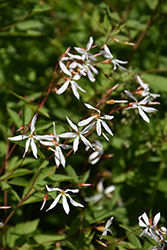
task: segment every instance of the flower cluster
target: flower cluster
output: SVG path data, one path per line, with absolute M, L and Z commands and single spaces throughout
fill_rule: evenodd
M 147 214 L 145 212 L 140 216 L 138 218 L 139 222 L 139 226 L 144 227 L 144 229 L 140 235 L 141 236 L 148 236 L 155 241 L 157 245 L 152 248 L 152 250 L 156 250 L 161 249 L 163 250 L 167 244 L 167 240 L 165 240 L 163 235 L 165 234 L 166 236 L 167 232 L 167 229 L 165 227 L 161 227 L 161 230 L 157 228 L 159 227 L 157 226 L 160 219 L 160 213 L 157 213 L 154 218 L 153 220 L 148 218 Z

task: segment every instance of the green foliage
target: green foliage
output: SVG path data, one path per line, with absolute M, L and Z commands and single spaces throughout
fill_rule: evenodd
M 163 226 L 167 222 L 165 201 L 167 196 L 166 178 L 167 170 L 166 156 L 167 152 L 167 115 L 166 111 L 167 99 L 167 58 L 166 41 L 167 37 L 166 22 L 167 5 L 164 1 L 158 0 L 133 1 L 128 0 L 112 1 L 86 1 L 76 0 L 72 2 L 64 0 L 58 1 L 17 0 L 15 1 L 1 1 L 0 34 L 0 98 L 1 102 L 0 117 L 0 186 L 1 190 L 0 201 L 0 206 L 12 205 L 7 211 L 0 210 L 0 221 L 4 224 L 1 229 L 1 249 L 39 249 L 44 250 L 77 249 L 90 250 L 107 248 L 113 250 L 137 249 L 150 250 L 156 245 L 154 241 L 148 237 L 140 237 L 141 231 L 138 225 L 138 218 L 144 211 L 153 215 L 161 211 Z M 35 139 L 38 153 L 38 159 L 33 158 L 32 150 L 30 146 L 25 158 L 22 158 L 27 138 L 22 141 L 11 141 L 6 138 L 23 134 L 28 135 L 34 113 L 38 115 L 34 135 L 48 135 L 54 133 L 53 122 L 55 122 L 57 135 L 67 132 L 74 132 L 66 121 L 66 115 L 77 125 L 80 120 L 85 119 L 91 114 L 91 110 L 86 108 L 84 103 L 88 103 L 94 107 L 99 104 L 97 108 L 101 110 L 101 115 L 107 114 L 114 115 L 114 119 L 106 121 L 113 132 L 114 136 L 108 134 L 109 142 L 101 135 L 100 140 L 104 151 L 98 162 L 93 166 L 88 159 L 93 149 L 86 151 L 85 146 L 81 141 L 78 151 L 74 155 L 71 148 L 63 151 L 66 159 L 66 166 L 55 166 L 54 152 Z M 73 46 L 86 48 L 90 35 L 97 46 L 90 51 L 94 54 L 99 52 L 105 44 L 109 47 L 115 58 L 124 61 L 128 61 L 128 72 L 119 68 L 114 72 L 112 64 L 93 64 L 99 71 L 95 82 L 89 81 L 88 77 L 82 78 L 79 84 L 87 93 L 79 91 L 80 101 L 73 95 L 70 87 L 61 95 L 55 94 L 64 81 L 64 76 L 59 67 L 58 62 L 63 53 L 70 47 L 70 53 L 76 53 Z M 149 83 L 150 93 L 160 93 L 161 97 L 156 100 L 162 104 L 154 106 L 159 112 L 148 114 L 151 123 L 146 123 L 139 114 L 137 109 L 126 110 L 126 104 L 109 104 L 108 100 L 128 100 L 129 103 L 134 101 L 125 95 L 124 89 L 131 91 L 135 98 L 140 99 L 136 91 L 140 91 L 135 77 L 138 73 L 143 81 Z M 71 197 L 78 203 L 83 204 L 84 208 L 73 206 L 67 196 L 70 212 L 68 216 L 63 209 L 61 200 L 57 206 L 45 213 L 58 194 L 50 191 L 47 199 L 46 184 L 51 188 L 57 187 L 62 190 L 69 189 L 79 189 L 79 193 L 70 193 Z M 103 193 L 102 210 L 100 200 L 88 202 L 84 199 L 100 194 L 98 183 L 103 179 L 103 192 L 111 185 L 115 185 L 115 190 L 107 195 Z M 107 221 L 111 216 L 115 216 L 110 228 L 114 234 L 100 237 Z M 99 139 L 94 129 L 85 137 L 91 142 Z M 73 140 L 59 138 L 59 143 L 73 145 Z M 45 198 L 47 202 L 41 212 L 40 209 Z M 114 90 L 108 93 L 116 84 L 120 85 Z M 23 125 L 23 130 L 17 131 Z

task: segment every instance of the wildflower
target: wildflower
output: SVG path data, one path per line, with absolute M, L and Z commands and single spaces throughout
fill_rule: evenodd
M 81 131 L 79 131 L 79 130 L 75 124 L 67 117 L 66 117 L 69 124 L 73 129 L 74 131 L 75 129 L 76 133 L 74 132 L 70 132 L 64 133 L 59 135 L 59 137 L 66 138 L 74 138 L 73 145 L 74 154 L 78 149 L 79 141 L 80 138 L 86 146 L 93 148 L 92 144 L 86 139 L 83 135 L 89 132 L 93 126 L 92 124 L 88 126 L 84 129 Z
M 93 165 L 97 163 L 100 159 L 103 153 L 104 153 L 102 144 L 101 144 L 99 140 L 95 140 L 95 143 L 92 143 L 93 149 L 94 147 L 94 152 L 93 152 L 90 154 L 88 159 L 89 163 L 91 163 Z M 86 151 L 88 151 L 90 148 L 91 147 L 86 147 Z
M 98 114 L 92 114 L 92 116 L 86 119 L 79 122 L 78 125 L 79 126 L 83 126 L 88 124 L 94 119 L 96 119 L 96 121 L 91 124 L 95 125 L 96 123 L 96 130 L 99 137 L 101 134 L 108 140 L 109 140 L 105 134 L 103 133 L 102 132 L 102 125 L 103 127 L 109 134 L 113 136 L 113 134 L 111 130 L 108 126 L 104 120 L 110 120 L 114 118 L 114 116 L 107 115 L 101 116 L 100 117 L 101 111 L 88 104 L 85 103 L 85 105 L 87 108 L 92 109 L 98 112 Z
M 139 222 L 139 226 L 140 226 L 145 228 L 141 234 L 139 235 L 142 236 L 147 236 L 147 235 L 153 239 L 157 242 L 159 243 L 159 239 L 157 235 L 157 231 L 156 227 L 160 219 L 160 212 L 156 214 L 153 220 L 153 224 L 152 222 L 151 224 L 146 213 L 145 212 L 140 216 L 138 218 Z
M 65 82 L 60 88 L 57 92 L 58 95 L 62 94 L 68 87 L 70 83 L 72 88 L 73 93 L 78 100 L 80 96 L 79 97 L 78 89 L 83 92 L 86 93 L 86 91 L 80 87 L 78 83 L 76 81 L 80 79 L 81 76 L 78 74 L 74 74 L 76 75 L 72 76 L 71 72 L 66 68 L 64 64 L 63 64 L 66 69 L 66 71 L 63 67 L 64 74 L 65 73 L 70 76 L 68 78 L 66 77 L 67 80 Z
M 141 78 L 137 75 L 137 79 L 140 85 L 143 89 L 143 91 L 141 95 L 144 96 L 149 96 L 153 98 L 154 99 L 158 97 L 160 97 L 160 95 L 158 94 L 153 94 L 149 92 L 149 88 L 148 84 L 144 83 L 143 82 Z
M 85 200 L 86 202 L 90 202 L 93 201 L 95 203 L 99 201 L 100 201 L 99 208 L 100 211 L 103 207 L 103 201 L 105 197 L 107 197 L 111 198 L 111 191 L 112 193 L 115 189 L 115 186 L 114 185 L 108 186 L 105 190 L 103 185 L 104 179 L 105 178 L 101 178 L 98 184 L 97 185 L 97 192 L 99 193 L 91 197 L 86 197 Z
M 54 153 L 54 157 L 56 165 L 59 166 L 61 164 L 62 164 L 64 168 L 65 166 L 65 162 L 66 164 L 65 158 L 62 152 L 61 148 L 66 149 L 72 148 L 70 147 L 72 146 L 61 144 L 59 144 L 59 137 L 56 132 L 55 123 L 53 123 L 54 131 L 54 137 L 52 141 L 40 141 L 41 144 L 47 146 L 54 146 L 55 148 L 55 150 L 51 148 L 49 149 L 52 150 Z
M 84 207 L 83 205 L 73 200 L 69 194 L 68 193 L 68 192 L 77 193 L 79 192 L 79 189 L 71 189 L 63 190 L 59 188 L 49 188 L 46 184 L 47 191 L 50 192 L 54 191 L 58 191 L 60 192 L 54 201 L 51 205 L 46 211 L 47 211 L 55 207 L 59 201 L 62 196 L 62 202 L 63 208 L 67 215 L 68 214 L 69 214 L 70 209 L 68 204 L 67 201 L 67 197 L 68 197 L 72 205 L 78 207 Z
M 126 71 L 128 71 L 128 70 L 120 65 L 121 64 L 125 64 L 129 62 L 125 61 L 122 61 L 117 59 L 113 59 L 113 55 L 111 53 L 109 49 L 105 44 L 104 47 L 104 51 L 100 51 L 104 57 L 109 58 L 107 59 L 111 59 L 111 63 L 112 62 L 114 66 L 113 70 L 114 70 L 118 67 L 117 66 Z
M 125 109 L 137 108 L 139 112 L 139 114 L 142 118 L 144 120 L 149 123 L 149 119 L 147 115 L 144 112 L 144 111 L 150 113 L 157 111 L 155 108 L 143 106 L 149 102 L 149 98 L 151 97 L 147 96 L 141 101 L 139 103 L 137 100 L 129 91 L 125 90 L 124 89 L 125 94 L 131 98 L 135 100 L 136 103 L 131 105 L 131 106 Z
M 111 217 L 107 222 L 103 231 L 102 236 L 106 236 L 108 231 L 110 233 L 113 235 L 112 231 L 109 229 L 110 225 L 111 225 L 114 218 L 115 217 Z M 102 239 L 102 238 L 103 237 L 99 238 Z
M 35 139 L 39 141 L 43 139 L 49 140 L 51 137 L 48 135 L 34 135 L 35 128 L 35 124 L 37 119 L 37 114 L 35 114 L 31 122 L 30 130 L 31 130 L 29 135 L 20 135 L 12 137 L 8 137 L 9 140 L 14 141 L 20 141 L 26 139 L 27 139 L 25 147 L 25 151 L 23 155 L 23 159 L 28 151 L 30 144 L 31 146 L 31 147 L 33 154 L 35 158 L 38 158 L 37 153 L 37 148 L 35 143 L 34 140 Z
M 94 59 L 96 60 L 92 54 L 91 53 L 87 53 L 91 48 L 93 43 L 93 39 L 91 36 L 89 39 L 89 43 L 88 41 L 86 49 L 82 48 L 74 47 L 77 52 L 81 54 L 82 54 L 82 59 L 84 62 L 85 58 L 87 61 L 89 58 Z

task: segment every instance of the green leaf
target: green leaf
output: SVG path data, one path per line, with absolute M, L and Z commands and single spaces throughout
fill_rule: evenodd
M 15 232 L 18 234 L 24 234 L 22 235 L 32 233 L 35 231 L 36 231 L 37 228 L 40 220 L 39 219 L 35 219 L 35 220 L 22 223 L 16 225 L 15 228 Z
M 22 121 L 18 114 L 14 111 L 9 108 L 7 108 L 8 113 L 14 123 L 18 128 L 22 125 Z
M 78 177 L 73 177 L 68 176 L 59 174 L 56 174 L 51 176 L 47 179 L 50 180 L 51 179 L 53 181 L 61 182 L 75 179 L 76 178 L 78 179 Z
M 124 241 L 121 241 L 117 243 L 117 245 L 125 248 L 126 249 L 136 249 L 137 247 L 132 244 L 132 243 Z
M 149 9 L 153 9 L 151 10 L 155 9 L 159 1 L 157 0 L 146 0 L 147 5 L 151 8 Z
M 31 183 L 30 183 L 26 180 L 23 178 L 16 178 L 18 177 L 15 178 L 8 182 L 9 183 L 13 185 L 22 186 L 27 187 L 31 187 L 32 186 Z
M 51 5 L 50 7 L 47 3 L 43 2 L 41 4 L 40 2 L 34 6 L 33 11 L 34 12 L 42 12 L 51 10 Z
M 18 24 L 17 27 L 18 29 L 23 30 L 31 29 L 36 28 L 42 28 L 43 26 L 43 24 L 38 20 L 33 20 L 35 19 L 31 20 L 25 20 L 25 21 Z
M 133 234 L 131 234 L 128 236 L 128 240 L 135 246 L 140 249 L 142 249 L 142 246 L 139 239 Z
M 142 79 L 146 80 L 144 81 L 150 84 L 150 87 L 155 88 L 155 90 L 160 91 L 167 92 L 167 90 L 166 77 L 161 76 L 153 74 L 144 73 L 143 75 L 142 73 Z
M 65 236 L 61 234 L 62 235 L 51 235 L 43 234 L 39 234 L 33 237 L 38 244 L 41 244 L 45 242 L 52 242 L 61 241 L 67 238 Z

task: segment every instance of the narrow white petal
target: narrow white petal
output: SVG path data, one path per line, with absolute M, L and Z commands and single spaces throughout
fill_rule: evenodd
M 68 75 L 71 76 L 72 76 L 71 72 L 66 68 L 65 64 L 61 61 L 59 61 L 59 65 L 63 72 Z
M 46 211 L 46 212 L 55 207 L 59 201 L 62 195 L 63 194 L 59 194 L 50 206 Z
M 76 47 L 73 48 L 79 53 L 83 54 L 85 52 L 82 48 Z
M 141 108 L 146 112 L 150 113 L 158 111 L 157 109 L 151 107 L 147 107 L 143 106 Z
M 103 196 L 102 194 L 97 194 L 91 197 L 85 197 L 84 201 L 85 200 L 87 202 L 94 201 L 95 203 L 100 200 Z
M 102 119 L 101 122 L 104 128 L 109 134 L 113 136 L 113 134 L 111 130 L 107 124 L 106 125 L 106 121 L 105 123 Z
M 115 186 L 114 185 L 110 185 L 112 186 L 107 187 L 104 192 L 106 195 L 114 191 L 115 190 Z
M 90 123 L 95 117 L 96 116 L 92 116 L 88 118 L 83 120 L 78 123 L 78 126 L 84 126 Z
M 60 161 L 64 168 L 65 166 L 66 161 L 61 149 L 58 145 L 56 148 L 56 150 L 58 153 L 59 159 Z
M 150 224 L 147 214 L 144 212 L 142 216 L 143 219 L 147 226 L 150 225 Z
M 48 192 L 57 191 L 61 191 L 59 192 L 63 191 L 59 188 L 49 188 L 47 184 L 46 187 Z
M 85 93 L 87 92 L 82 88 L 81 88 L 79 84 L 75 82 L 75 86 L 81 91 Z
M 14 141 L 19 141 L 27 138 L 30 136 L 22 135 L 17 135 L 19 136 L 9 137 L 8 138 L 9 140 Z
M 62 94 L 67 88 L 69 84 L 70 81 L 68 79 L 61 87 L 57 92 L 58 95 Z
M 79 191 L 79 189 L 67 189 L 66 188 L 65 193 L 69 192 L 76 193 L 80 192 Z
M 105 116 L 104 114 L 103 119 L 108 120 L 110 120 L 114 118 L 114 116 L 106 115 Z M 101 116 L 101 118 L 102 118 L 102 117 Z
M 145 89 L 149 90 L 148 84 L 143 83 L 142 79 L 138 76 L 140 75 L 137 75 L 137 79 L 140 85 Z
M 97 190 L 99 193 L 103 193 L 104 189 L 103 185 L 104 179 L 105 178 L 101 178 L 97 185 Z
M 143 100 L 138 103 L 140 105 L 144 105 L 149 102 L 150 98 L 149 96 L 146 96 Z
M 95 108 L 89 104 L 85 103 L 84 103 L 87 108 L 95 110 L 100 114 L 101 113 L 100 110 L 99 110 L 96 108 Z
M 134 97 L 128 90 L 124 90 L 125 94 L 129 97 L 133 99 L 137 102 L 138 102 L 136 98 L 134 98 Z
M 74 155 L 78 149 L 79 141 L 79 136 L 76 136 L 76 137 L 73 142 L 73 147 Z
M 101 120 L 99 118 L 96 123 L 96 130 L 99 137 L 101 134 Z
M 111 217 L 107 222 L 105 228 L 106 229 L 108 229 L 112 223 L 112 222 L 114 218 L 115 217 Z
M 33 154 L 35 158 L 38 158 L 37 153 L 37 148 L 33 138 L 31 138 L 31 146 Z
M 61 163 L 58 151 L 56 150 L 54 154 L 54 157 L 57 168 L 60 164 Z
M 103 133 L 102 134 L 107 141 L 109 141 L 108 137 Z
M 139 113 L 143 120 L 144 120 L 149 123 L 149 118 L 148 117 L 144 112 L 140 106 L 138 108 Z
M 85 134 L 89 132 L 92 128 L 94 126 L 95 122 L 92 123 L 82 130 L 81 134 Z
M 90 65 L 91 70 L 96 74 L 98 74 L 98 71 L 94 66 Z
M 66 199 L 65 195 L 63 195 L 63 207 L 67 215 L 68 214 L 69 214 L 70 209 L 68 204 L 67 201 L 67 197 Z
M 54 146 L 54 143 L 46 141 L 40 141 L 41 144 L 47 146 Z
M 156 214 L 153 221 L 153 225 L 155 228 L 158 223 L 160 219 L 160 212 Z
M 77 136 L 78 135 L 72 132 L 68 132 L 66 133 L 60 134 L 59 137 L 64 138 L 73 138 Z
M 66 118 L 70 126 L 77 132 L 78 132 L 78 129 L 76 125 L 67 117 Z
M 89 41 L 87 45 L 87 49 L 85 50 L 89 51 L 93 43 L 93 38 L 91 37 L 90 36 Z
M 72 81 L 71 80 L 71 85 L 73 93 L 78 100 L 79 100 L 80 97 L 78 92 L 77 89 L 76 85 L 74 83 L 76 82 Z
M 87 74 L 90 81 L 93 82 L 95 81 L 95 79 L 92 73 L 88 67 L 87 69 Z
M 40 141 L 41 140 L 46 140 L 50 141 L 54 140 L 54 136 L 48 135 L 34 135 L 33 138 L 35 138 L 35 139 Z
M 72 205 L 78 207 L 85 207 L 83 205 L 73 200 L 69 194 L 67 194 L 65 195 L 69 197 L 67 198 L 69 198 Z
M 23 159 L 25 157 L 26 153 L 27 153 L 29 148 L 30 142 L 31 139 L 29 137 L 27 141 L 26 140 L 25 151 L 23 155 Z
M 82 135 L 80 135 L 81 137 L 81 139 L 85 145 L 91 147 L 93 149 L 94 149 L 91 143 Z
M 37 119 L 37 115 L 36 113 L 33 117 L 33 118 L 31 122 L 31 132 L 32 134 L 35 130 L 35 124 Z

